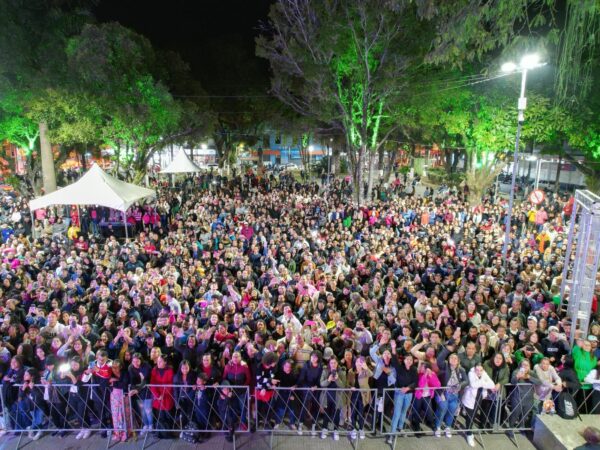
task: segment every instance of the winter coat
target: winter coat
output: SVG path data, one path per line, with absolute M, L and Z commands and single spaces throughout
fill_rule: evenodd
M 152 407 L 159 410 L 168 411 L 172 409 L 175 405 L 173 388 L 171 385 L 173 384 L 174 376 L 173 370 L 169 367 L 162 369 L 155 367 L 151 371 L 150 382 L 151 385 L 170 385 L 165 387 L 152 386 L 150 389 L 153 396 Z
M 428 396 L 433 398 L 436 392 L 436 388 L 441 388 L 441 383 L 436 373 L 432 371 L 428 376 L 426 373 L 419 373 L 418 378 L 417 389 L 415 393 L 415 398 L 420 399 Z M 427 395 L 427 388 L 429 388 L 429 395 Z
M 462 404 L 469 409 L 474 409 L 476 403 L 478 390 L 483 388 L 482 398 L 487 398 L 487 390 L 494 388 L 495 384 L 486 372 L 483 370 L 481 377 L 478 377 L 475 372 L 475 367 L 470 370 L 468 375 L 469 381 L 469 385 L 465 388 L 462 400 Z
M 317 367 L 313 367 L 310 361 L 307 361 L 302 368 L 299 375 L 298 380 L 298 387 L 318 387 L 320 384 L 323 368 L 319 363 Z
M 337 371 L 338 379 L 330 382 L 328 379 L 330 374 L 330 371 L 328 367 L 324 367 L 321 376 L 320 385 L 324 388 L 347 388 L 346 372 L 339 367 Z M 336 390 L 334 395 L 335 395 L 336 408 L 339 409 L 343 407 L 344 401 L 344 392 L 340 390 Z

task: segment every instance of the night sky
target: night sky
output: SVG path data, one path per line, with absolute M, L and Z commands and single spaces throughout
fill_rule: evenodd
M 115 21 L 147 37 L 156 48 L 177 51 L 190 65 L 193 73 L 207 91 L 214 94 L 232 95 L 243 94 L 249 91 L 267 91 L 269 84 L 268 62 L 256 57 L 254 39 L 258 34 L 258 25 L 267 19 L 269 7 L 273 0 L 167 0 L 153 1 L 131 0 L 100 0 L 94 12 L 98 22 Z

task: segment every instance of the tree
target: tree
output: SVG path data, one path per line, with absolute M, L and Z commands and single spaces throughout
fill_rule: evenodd
M 32 98 L 45 96 L 47 90 L 67 85 L 69 77 L 66 62 L 65 47 L 68 38 L 78 33 L 83 23 L 89 19 L 89 1 L 83 0 L 0 0 L 0 85 L 13 92 L 26 92 L 28 97 Z M 48 124 L 41 120 L 38 124 L 42 172 L 45 192 L 50 192 L 56 189 L 56 180 L 53 155 L 48 135 Z
M 269 60 L 273 74 L 272 91 L 277 97 L 299 114 L 310 117 L 319 122 L 338 125 L 344 133 L 352 164 L 356 203 L 362 204 L 363 172 L 368 151 L 376 152 L 397 126 L 393 120 L 395 112 L 393 106 L 401 90 L 406 60 L 399 51 L 409 25 L 405 15 L 407 9 L 402 2 L 387 1 L 361 2 L 319 2 L 307 0 L 282 0 L 273 5 L 269 17 L 269 28 L 257 41 L 257 54 Z M 369 180 L 372 180 L 372 163 L 369 163 Z
M 0 142 L 6 140 L 16 145 L 22 149 L 24 153 L 26 162 L 25 167 L 25 176 L 21 179 L 15 179 L 15 187 L 24 195 L 32 193 L 39 194 L 41 180 L 39 158 L 36 158 L 39 141 L 39 125 L 26 115 L 24 105 L 27 100 L 27 94 L 24 92 L 9 92 L 5 91 L 5 95 L 0 98 Z
M 177 102 L 160 78 L 168 78 L 168 70 L 157 63 L 157 56 L 146 38 L 116 23 L 99 25 L 86 25 L 80 35 L 70 40 L 68 48 L 69 63 L 71 68 L 77 75 L 81 88 L 95 96 L 107 118 L 102 129 L 102 139 L 114 149 L 117 162 L 125 164 L 127 175 L 138 183 L 145 174 L 147 165 L 155 151 L 194 134 L 198 129 L 192 125 L 196 111 L 194 102 Z

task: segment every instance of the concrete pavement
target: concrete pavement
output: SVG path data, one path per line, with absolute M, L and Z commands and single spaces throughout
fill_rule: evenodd
M 352 450 L 352 444 L 347 436 L 340 436 L 340 441 L 334 441 L 330 436 L 322 441 L 319 437 L 288 435 L 275 435 L 272 441 L 272 450 L 306 450 L 311 448 L 322 450 Z M 47 436 L 34 443 L 25 437 L 21 441 L 20 447 L 29 450 L 95 450 L 107 447 L 107 440 L 95 435 L 84 441 L 75 440 L 74 435 L 63 438 Z M 397 438 L 395 449 L 407 448 L 413 450 L 447 450 L 470 449 L 462 435 L 455 435 L 451 439 L 428 436 L 419 438 L 409 437 Z M 233 450 L 233 445 L 225 440 L 223 434 L 217 434 L 206 442 L 193 445 L 181 440 L 159 440 L 149 439 L 146 443 L 146 448 L 152 450 Z M 536 448 L 526 437 L 520 435 L 515 436 L 518 446 L 503 434 L 489 434 L 476 437 L 476 448 L 482 448 L 494 450 L 514 449 L 525 450 L 532 450 Z M 241 450 L 270 450 L 270 435 L 265 433 L 241 434 L 237 440 L 237 448 Z M 387 445 L 384 437 L 368 437 L 358 441 L 358 449 L 365 450 L 391 450 L 391 446 Z M 138 450 L 142 448 L 143 438 L 135 442 L 120 443 L 111 445 L 110 449 L 119 450 Z M 5 436 L 0 441 L 0 450 L 17 450 L 18 437 L 11 437 Z

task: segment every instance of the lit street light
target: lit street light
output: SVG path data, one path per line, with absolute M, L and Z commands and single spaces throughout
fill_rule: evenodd
M 524 119 L 524 112 L 526 108 L 527 101 L 525 96 L 526 80 L 528 71 L 545 65 L 545 63 L 540 63 L 538 54 L 530 54 L 523 57 L 519 65 L 512 62 L 508 62 L 502 65 L 502 71 L 506 73 L 512 73 L 521 72 L 521 85 L 520 96 L 518 100 L 518 120 L 516 136 L 512 177 L 508 209 L 505 221 L 505 237 L 502 252 L 502 257 L 505 264 L 508 264 L 507 254 L 510 237 L 515 186 L 516 184 L 516 176 L 518 168 L 518 160 L 520 136 Z

